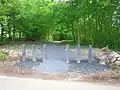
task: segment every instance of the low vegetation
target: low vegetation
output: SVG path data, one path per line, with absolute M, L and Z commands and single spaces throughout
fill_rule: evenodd
M 7 55 L 1 51 L 0 52 L 0 62 L 1 60 L 4 64 L 4 61 L 8 60 L 7 59 Z

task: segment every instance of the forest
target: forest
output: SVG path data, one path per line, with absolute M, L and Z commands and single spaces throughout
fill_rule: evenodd
M 20 41 L 31 41 L 48 42 L 60 40 L 72 40 L 74 44 L 75 43 L 78 43 L 87 45 L 90 43 L 95 46 L 102 47 L 108 45 L 110 48 L 115 49 L 120 49 L 120 0 L 0 0 L 0 42 L 1 44 L 6 43 Z

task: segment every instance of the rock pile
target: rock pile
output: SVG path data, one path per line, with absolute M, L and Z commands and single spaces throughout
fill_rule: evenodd
M 7 55 L 8 59 L 13 60 L 17 60 L 21 58 L 20 52 L 18 51 L 10 50 L 4 49 L 3 48 L 1 52 L 6 55 Z
M 120 66 L 120 54 L 117 53 L 108 49 L 106 46 L 104 49 L 103 47 L 100 51 L 100 53 L 98 57 L 97 57 L 100 61 L 101 64 L 103 64 L 111 66 L 116 66 L 114 67 L 119 66 Z

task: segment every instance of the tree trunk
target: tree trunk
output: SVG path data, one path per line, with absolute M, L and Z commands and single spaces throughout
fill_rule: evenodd
M 4 41 L 4 36 L 3 38 L 4 32 L 4 27 L 2 23 L 1 25 L 1 41 Z

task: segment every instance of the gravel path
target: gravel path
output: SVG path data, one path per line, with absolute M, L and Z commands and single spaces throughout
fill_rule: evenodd
M 98 64 L 98 63 L 95 59 L 92 63 L 88 63 L 87 55 L 88 53 L 88 49 L 86 48 L 82 48 L 81 51 L 81 57 L 82 55 L 81 59 L 82 59 L 81 63 L 77 64 L 78 63 L 74 60 L 76 57 L 76 52 L 74 47 L 71 48 L 70 57 L 70 63 L 66 63 L 65 58 L 65 47 L 59 46 L 55 44 L 47 44 L 47 60 L 43 62 L 37 61 L 35 62 L 27 60 L 28 61 L 22 61 L 18 63 L 17 62 L 17 66 L 25 68 L 28 68 L 29 69 L 34 67 L 37 73 L 54 74 L 63 74 L 68 75 L 72 73 L 77 74 L 88 75 L 92 74 L 99 73 L 106 71 L 110 69 L 108 66 Z M 95 49 L 93 49 L 93 53 L 95 56 Z M 37 46 L 38 49 L 41 46 Z M 28 46 L 29 48 L 30 50 L 30 46 Z

